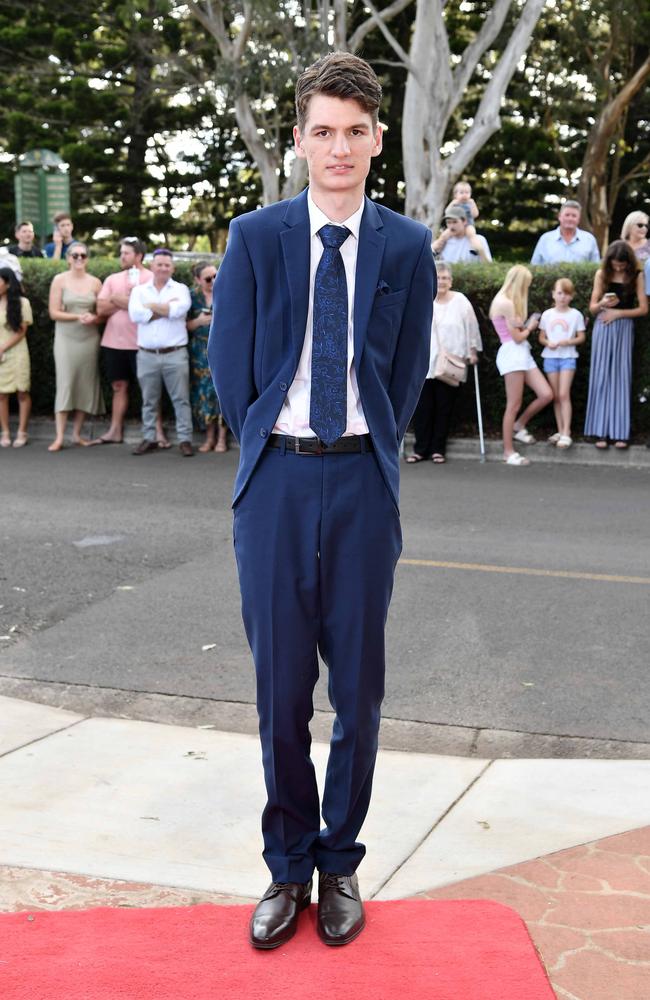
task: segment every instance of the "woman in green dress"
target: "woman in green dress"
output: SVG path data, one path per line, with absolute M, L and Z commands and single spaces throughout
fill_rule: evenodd
M 205 431 L 205 442 L 197 449 L 201 452 L 213 452 L 222 453 L 227 450 L 227 428 L 220 413 L 219 403 L 208 364 L 207 349 L 212 313 L 213 282 L 216 276 L 216 267 L 208 262 L 200 262 L 193 269 L 196 287 L 191 294 L 191 308 L 188 314 L 187 325 L 189 336 L 190 375 L 190 399 L 194 421 L 200 430 Z
M 98 325 L 100 321 L 96 311 L 97 296 L 102 281 L 86 272 L 88 249 L 83 243 L 74 242 L 67 251 L 68 271 L 55 275 L 50 288 L 49 303 L 49 316 L 55 323 L 54 354 L 56 377 L 55 418 L 57 435 L 48 450 L 52 452 L 60 451 L 64 445 L 64 437 L 69 413 L 74 412 L 72 441 L 76 446 L 90 443 L 80 435 L 87 414 L 101 415 L 105 413 L 105 405 L 101 390 L 99 367 L 100 335 Z

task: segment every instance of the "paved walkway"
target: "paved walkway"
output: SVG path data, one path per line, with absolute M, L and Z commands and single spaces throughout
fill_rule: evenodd
M 650 976 L 650 760 L 495 760 L 380 751 L 372 806 L 362 836 L 369 849 L 359 874 L 366 898 L 391 899 L 413 895 L 490 897 L 511 904 L 525 917 L 561 1000 L 648 1000 Z M 1 843 L 0 908 L 7 911 L 99 905 L 139 906 L 252 901 L 269 881 L 260 854 L 259 816 L 263 795 L 258 739 L 245 735 L 119 719 L 94 718 L 10 698 L 0 698 L 0 839 Z M 321 782 L 328 748 L 316 742 L 313 754 Z

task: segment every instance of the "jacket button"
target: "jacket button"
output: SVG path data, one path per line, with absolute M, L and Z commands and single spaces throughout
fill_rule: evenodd
M 283 381 L 279 383 L 279 388 L 282 392 L 287 391 L 288 387 L 287 383 Z
M 259 433 L 262 438 L 266 438 L 268 436 L 268 432 L 266 428 L 260 428 L 260 429 Z

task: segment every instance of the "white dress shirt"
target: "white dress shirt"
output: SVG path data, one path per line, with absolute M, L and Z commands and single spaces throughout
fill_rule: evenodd
M 152 281 L 134 287 L 130 293 L 128 310 L 130 319 L 137 324 L 137 342 L 139 348 L 154 349 L 183 346 L 188 343 L 188 337 L 185 317 L 191 306 L 190 292 L 187 286 L 170 278 L 159 291 Z M 156 317 L 146 304 L 152 302 L 169 305 L 169 316 Z
M 369 433 L 364 416 L 354 367 L 353 316 L 356 265 L 360 225 L 364 207 L 363 201 L 357 211 L 342 223 L 332 223 L 315 204 L 308 192 L 308 206 L 311 238 L 310 243 L 310 269 L 309 302 L 304 343 L 296 373 L 274 427 L 274 432 L 301 437 L 316 437 L 309 425 L 310 405 L 314 286 L 316 271 L 323 252 L 323 246 L 318 232 L 324 225 L 340 225 L 350 229 L 350 234 L 340 248 L 345 270 L 348 295 L 348 320 L 347 415 L 345 435 L 360 435 Z

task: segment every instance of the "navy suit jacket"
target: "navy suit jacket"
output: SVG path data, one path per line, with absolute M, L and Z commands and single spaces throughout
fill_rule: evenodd
M 269 437 L 296 372 L 305 337 L 309 297 L 310 229 L 306 190 L 297 197 L 239 217 L 231 223 L 227 249 L 216 278 L 208 353 L 210 366 L 225 421 L 241 444 L 240 462 L 234 489 L 233 505 L 243 493 Z M 425 226 L 397 214 L 366 198 L 359 234 L 353 315 L 355 368 L 363 411 L 371 434 L 382 475 L 396 505 L 399 500 L 399 445 L 416 405 L 429 365 L 431 321 L 436 285 L 430 232 Z

